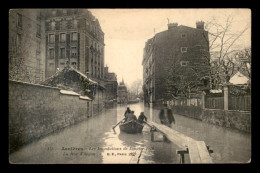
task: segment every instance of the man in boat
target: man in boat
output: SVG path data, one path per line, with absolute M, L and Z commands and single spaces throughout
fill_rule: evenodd
M 171 128 L 172 126 L 172 121 L 175 125 L 175 119 L 171 110 L 171 109 L 168 108 L 166 103 L 165 105 L 164 103 L 163 108 L 163 110 L 162 108 L 159 114 L 159 118 L 161 122 L 161 124 L 165 125 Z M 168 142 L 169 141 L 164 134 L 164 140 Z
M 147 121 L 147 118 L 144 114 L 144 112 L 141 112 L 138 118 L 138 122 L 143 123 Z
M 126 123 L 127 121 L 136 120 L 137 122 L 137 118 L 135 114 L 134 116 L 134 111 L 131 111 L 131 113 L 127 113 L 126 116 Z
M 126 116 L 126 115 L 131 113 L 131 111 L 129 107 L 128 106 L 124 114 L 125 118 Z

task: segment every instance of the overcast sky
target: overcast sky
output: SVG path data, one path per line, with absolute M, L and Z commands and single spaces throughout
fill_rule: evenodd
M 170 22 L 177 22 L 178 24 L 196 28 L 196 21 L 202 20 L 205 22 L 210 21 L 214 17 L 219 21 L 224 21 L 228 15 L 233 15 L 233 24 L 232 24 L 234 32 L 238 32 L 247 25 L 251 27 L 251 11 L 248 9 L 89 9 L 92 13 L 99 21 L 102 29 L 105 34 L 105 65 L 107 64 L 110 72 L 116 72 L 118 81 L 122 81 L 122 77 L 129 87 L 136 79 L 142 79 L 142 66 L 143 50 L 146 41 L 157 33 L 168 29 L 167 28 L 168 18 Z M 238 44 L 241 48 L 250 46 L 251 40 L 251 28 L 249 28 L 245 34 L 238 40 Z

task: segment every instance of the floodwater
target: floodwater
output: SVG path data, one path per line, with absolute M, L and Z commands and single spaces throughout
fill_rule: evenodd
M 116 164 L 134 164 L 138 163 L 143 164 L 179 164 L 179 158 L 175 151 L 181 148 L 170 142 L 162 142 L 162 135 L 155 132 L 155 138 L 156 142 L 151 141 L 150 127 L 145 126 L 141 134 L 127 134 L 120 131 L 118 125 L 113 132 L 112 127 L 124 118 L 123 114 L 127 106 L 122 106 L 118 105 L 117 108 L 107 110 L 97 116 L 89 118 L 88 120 L 66 128 L 56 133 L 47 136 L 39 140 L 25 146 L 16 152 L 12 153 L 9 157 L 10 163 L 27 164 L 25 163 L 36 164 L 97 164 L 101 163 Z M 247 163 L 251 157 L 251 135 L 234 130 L 217 126 L 179 115 L 175 115 L 176 122 L 173 126 L 174 129 L 196 140 L 203 140 L 215 152 L 210 155 L 214 163 Z M 142 112 L 152 121 L 158 122 L 158 110 L 150 109 L 143 106 L 143 103 L 137 103 L 139 104 L 127 105 L 133 110 L 137 116 Z M 185 162 L 189 164 L 189 158 L 185 154 Z

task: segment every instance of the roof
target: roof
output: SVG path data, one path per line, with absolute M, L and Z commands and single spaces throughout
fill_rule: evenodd
M 87 79 L 92 83 L 94 84 L 98 84 L 98 83 L 92 80 L 82 73 L 74 68 L 70 66 L 68 67 L 70 67 L 76 72 L 83 77 Z
M 210 90 L 210 93 L 222 93 L 222 90 L 218 89 L 214 89 Z
M 236 74 L 231 77 L 229 81 L 231 84 L 238 85 L 243 85 L 247 84 L 247 83 L 249 80 L 249 78 L 244 75 L 240 72 L 238 71 Z
M 82 77 L 87 80 L 91 83 L 94 84 L 98 84 L 98 83 L 92 80 L 85 75 L 69 65 L 67 65 L 63 70 L 59 71 L 58 70 L 55 74 L 48 78 L 44 81 L 43 80 L 42 84 L 46 84 L 47 83 L 53 79 L 57 77 L 63 73 L 65 73 L 69 71 L 73 71 L 80 75 Z
M 178 25 L 180 26 L 176 26 L 176 27 L 171 29 L 167 29 L 163 31 L 156 33 L 155 36 L 156 37 L 164 35 L 171 35 L 177 32 L 190 31 L 199 33 L 203 32 L 207 32 L 206 30 L 202 29 L 195 28 L 183 25 Z

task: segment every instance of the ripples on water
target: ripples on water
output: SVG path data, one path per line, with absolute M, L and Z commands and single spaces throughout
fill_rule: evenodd
M 123 119 L 126 106 L 118 106 L 117 109 L 108 110 L 97 116 L 71 127 L 69 127 L 57 133 L 48 136 L 38 141 L 32 143 L 24 147 L 20 150 L 10 155 L 10 160 L 14 163 L 87 163 L 137 163 L 139 155 L 139 163 L 148 164 L 175 164 L 179 163 L 179 158 L 176 154 L 176 150 L 181 148 L 172 143 L 160 142 L 151 142 L 150 128 L 146 125 L 141 134 L 127 134 L 120 131 L 118 125 L 115 129 L 116 133 L 111 128 Z M 172 128 L 196 140 L 203 140 L 215 152 L 211 154 L 214 163 L 246 163 L 251 157 L 251 136 L 237 131 L 220 127 L 182 116 L 175 115 L 176 123 Z M 151 110 L 140 104 L 129 105 L 138 117 L 140 112 L 144 112 L 148 119 L 159 122 L 158 116 L 159 110 Z M 76 147 L 88 149 L 84 155 L 66 156 L 61 149 L 63 147 Z M 155 133 L 155 139 L 162 140 L 162 134 Z M 51 152 L 45 149 L 50 145 L 54 148 Z M 118 149 L 122 150 L 111 150 L 107 147 Z M 185 156 L 186 162 L 189 161 L 188 156 Z M 97 146 L 100 150 L 94 150 Z

